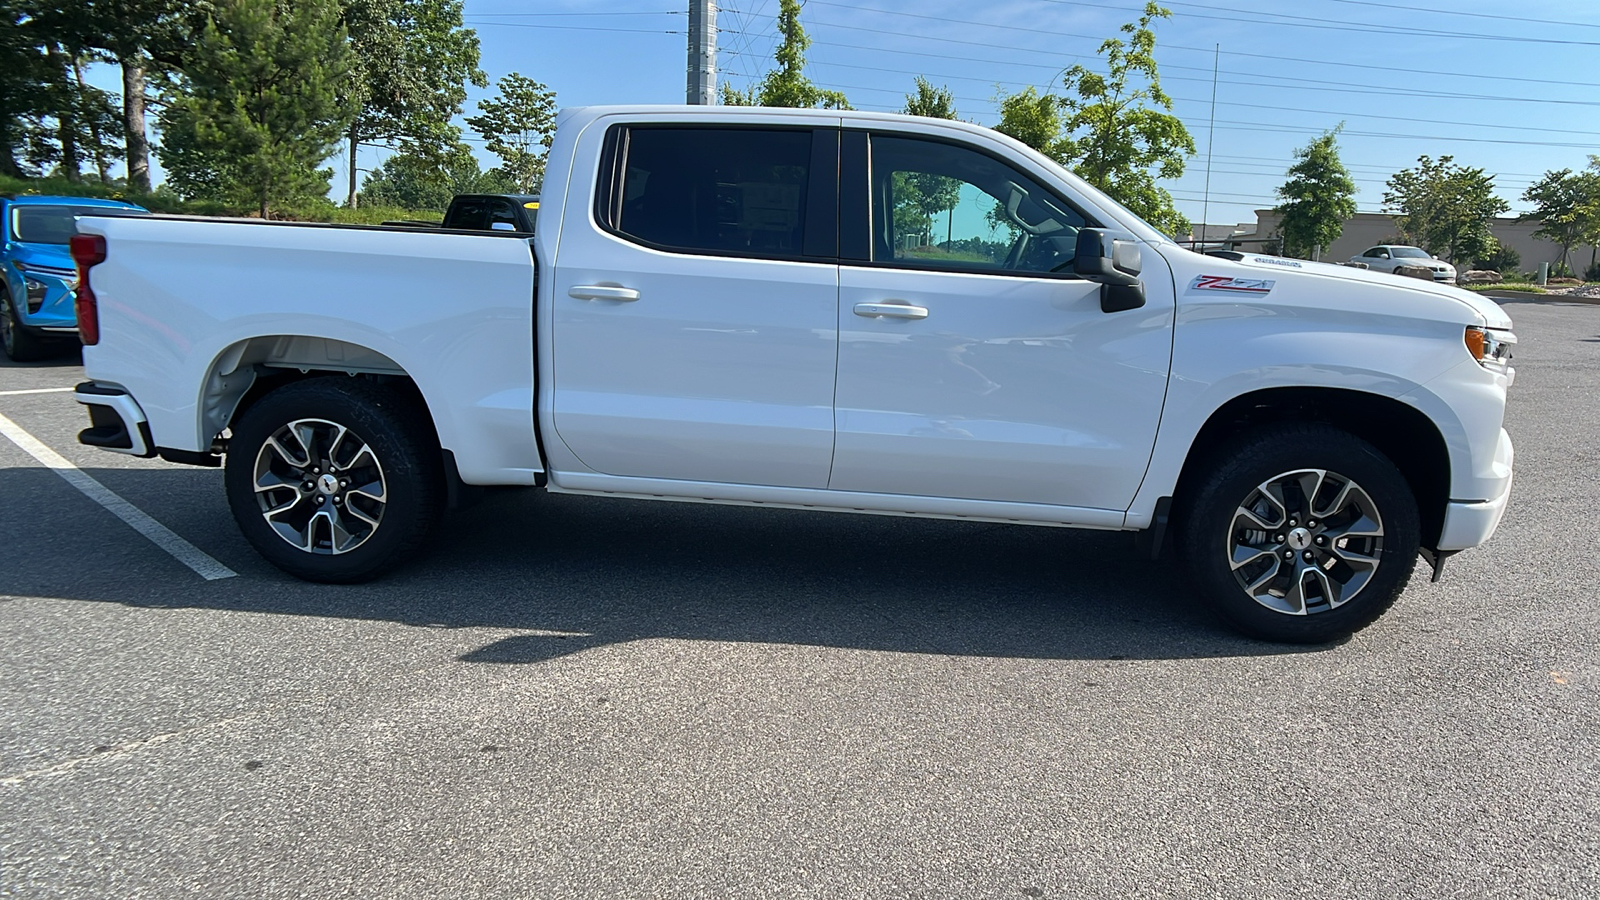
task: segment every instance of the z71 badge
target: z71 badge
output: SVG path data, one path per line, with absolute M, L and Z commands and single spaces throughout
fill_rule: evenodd
M 1253 279 L 1200 275 L 1191 283 L 1190 290 L 1201 290 L 1263 295 L 1270 293 L 1276 282 L 1272 280 Z

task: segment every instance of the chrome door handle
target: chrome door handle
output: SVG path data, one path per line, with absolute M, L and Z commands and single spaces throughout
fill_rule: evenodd
M 882 317 L 912 319 L 924 319 L 930 314 L 927 308 L 898 302 L 862 302 L 855 305 L 852 309 L 856 315 L 866 317 Z
M 598 285 L 582 285 L 571 287 L 568 292 L 569 297 L 576 299 L 586 300 L 638 301 L 640 295 L 637 290 L 617 286 Z

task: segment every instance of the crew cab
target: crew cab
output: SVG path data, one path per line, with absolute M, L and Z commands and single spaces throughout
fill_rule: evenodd
M 118 201 L 73 196 L 0 196 L 0 221 L 4 225 L 0 246 L 0 345 L 9 358 L 19 361 L 39 360 L 77 343 L 73 295 L 77 274 L 68 246 L 76 215 L 145 215 L 144 208 Z
M 1514 452 L 1502 424 L 1514 338 L 1509 317 L 1494 303 L 1450 286 L 1262 255 L 1220 260 L 1187 251 L 1051 160 L 1000 133 L 965 123 L 859 112 L 705 107 L 606 107 L 563 110 L 550 152 L 535 236 L 165 218 L 81 220 L 75 243 L 88 380 L 76 393 L 92 417 L 84 442 L 129 454 L 225 468 L 224 485 L 238 527 L 263 557 L 296 576 L 329 583 L 367 580 L 414 556 L 450 503 L 476 486 L 525 485 L 556 492 L 1134 531 L 1152 557 L 1174 548 L 1195 595 L 1245 633 L 1280 641 L 1327 642 L 1367 625 L 1395 602 L 1421 553 L 1434 565 L 1491 537 L 1508 503 Z

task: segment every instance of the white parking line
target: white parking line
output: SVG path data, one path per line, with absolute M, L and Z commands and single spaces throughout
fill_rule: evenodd
M 59 388 L 26 389 L 18 390 L 0 391 L 0 396 L 12 396 L 38 394 L 71 392 L 75 391 L 75 387 L 63 387 Z
M 188 542 L 112 491 L 38 440 L 7 417 L 0 415 L 0 432 L 23 450 L 169 554 L 207 580 L 217 580 L 237 576 L 235 572 Z

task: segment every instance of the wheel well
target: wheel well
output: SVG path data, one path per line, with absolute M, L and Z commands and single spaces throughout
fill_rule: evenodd
M 430 410 L 411 376 L 396 362 L 382 354 L 360 345 L 332 339 L 292 335 L 274 335 L 252 338 L 230 346 L 216 358 L 206 379 L 200 405 L 203 433 L 216 440 L 243 411 L 277 388 L 304 379 L 340 374 L 375 381 L 411 395 L 427 414 L 429 430 L 434 429 Z
M 1373 445 L 1396 465 L 1413 490 L 1421 517 L 1423 545 L 1431 547 L 1438 541 L 1449 496 L 1450 460 L 1444 438 L 1426 414 L 1399 401 L 1379 395 L 1350 390 L 1327 388 L 1276 388 L 1238 396 L 1214 412 L 1197 435 L 1186 460 L 1175 493 L 1178 498 L 1210 463 L 1210 458 L 1243 430 L 1284 422 L 1316 422 L 1343 430 Z

